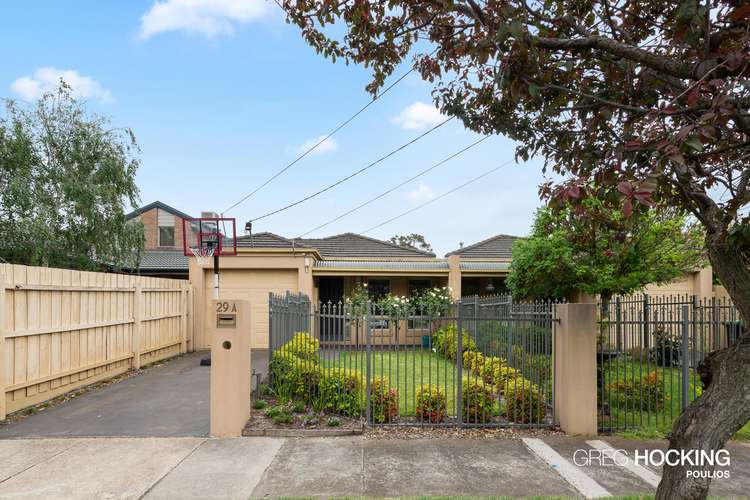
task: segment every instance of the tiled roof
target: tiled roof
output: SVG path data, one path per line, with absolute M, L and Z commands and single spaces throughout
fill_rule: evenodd
M 334 260 L 323 260 L 314 263 L 314 269 L 326 269 L 335 270 L 339 269 L 348 270 L 373 270 L 396 271 L 448 271 L 449 267 L 447 262 L 438 260 L 430 261 L 366 261 Z
M 188 258 L 180 251 L 147 250 L 142 253 L 139 269 L 142 271 L 183 271 L 187 272 L 189 267 Z
M 309 249 L 309 245 L 305 245 L 298 239 L 295 243 L 291 240 L 270 232 L 262 232 L 250 235 L 242 236 L 237 239 L 237 247 L 240 248 L 296 248 Z
M 166 211 L 181 218 L 187 219 L 192 217 L 162 202 L 158 201 L 154 201 L 133 211 L 126 215 L 126 219 L 131 219 L 148 211 L 155 208 Z
M 325 238 L 309 239 L 296 239 L 298 243 L 317 249 L 323 258 L 382 258 L 435 257 L 434 253 L 417 249 L 402 247 L 393 243 L 376 239 L 353 233 L 346 233 Z
M 489 238 L 468 246 L 450 252 L 445 256 L 455 255 L 459 255 L 463 258 L 491 259 L 506 258 L 508 259 L 512 257 L 511 250 L 512 245 L 519 237 L 501 234 Z

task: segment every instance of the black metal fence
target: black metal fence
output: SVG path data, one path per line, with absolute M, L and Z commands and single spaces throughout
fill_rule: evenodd
M 269 296 L 270 388 L 278 398 L 303 400 L 314 412 L 329 412 L 362 419 L 371 425 L 472 426 L 490 427 L 513 426 L 540 427 L 553 425 L 554 373 L 553 358 L 554 302 L 514 303 L 509 296 L 467 297 L 443 311 L 414 311 L 405 306 L 384 308 L 371 303 L 355 306 L 344 303 L 313 303 L 303 294 Z
M 723 299 L 699 299 L 694 296 L 660 296 L 637 295 L 626 297 L 615 297 L 606 308 L 600 303 L 597 364 L 598 376 L 599 426 L 601 431 L 619 431 L 634 428 L 642 428 L 663 431 L 671 428 L 673 421 L 687 405 L 701 394 L 702 390 L 697 370 L 700 362 L 712 351 L 729 346 L 738 338 L 741 328 L 739 313 L 730 301 Z

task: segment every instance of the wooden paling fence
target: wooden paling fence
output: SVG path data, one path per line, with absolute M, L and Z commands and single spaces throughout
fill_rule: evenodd
M 10 413 L 38 403 L 72 390 L 193 349 L 192 292 L 187 281 L 149 277 L 0 264 L 0 420 Z

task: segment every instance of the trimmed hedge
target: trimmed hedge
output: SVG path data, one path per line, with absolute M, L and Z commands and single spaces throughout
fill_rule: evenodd
M 363 379 L 361 374 L 356 370 L 341 368 L 336 368 L 323 371 L 319 384 L 320 394 L 325 409 L 351 417 L 355 417 L 361 415 L 362 403 Z
M 477 351 L 467 351 L 463 353 L 463 366 L 469 370 L 472 374 L 479 375 L 485 363 L 485 356 L 481 352 Z
M 482 423 L 487 422 L 492 418 L 495 405 L 495 400 L 493 388 L 489 384 L 485 384 L 482 380 L 464 380 L 462 384 L 462 413 L 464 422 L 477 423 Z
M 274 384 L 278 391 L 288 391 L 288 396 L 301 398 L 307 401 L 316 396 L 318 391 L 318 387 L 322 374 L 320 368 L 316 362 L 303 360 L 293 354 L 287 350 L 278 350 L 273 353 L 269 368 Z
M 416 394 L 416 406 L 415 413 L 417 418 L 422 421 L 426 421 L 432 423 L 439 423 L 445 421 L 447 410 L 447 405 L 445 393 L 436 385 L 422 385 Z
M 514 380 L 509 380 L 504 389 L 504 397 L 505 403 L 502 412 L 503 416 L 512 422 L 526 424 L 542 422 L 546 415 L 546 408 L 539 388 L 523 377 L 519 377 Z
M 398 416 L 398 392 L 396 388 L 391 389 L 388 378 L 374 378 L 371 383 L 370 393 L 371 397 L 371 412 L 374 423 L 388 423 L 392 422 L 394 418 Z
M 485 383 L 496 387 L 498 392 L 502 392 L 502 386 L 507 379 L 511 379 L 519 375 L 518 374 L 517 370 L 507 366 L 507 362 L 504 358 L 498 357 L 487 357 L 483 366 L 480 372 L 480 376 Z
M 458 342 L 457 327 L 454 325 L 449 325 L 440 329 L 435 333 L 434 344 L 438 353 L 450 360 L 456 360 L 458 352 Z M 461 355 L 468 351 L 472 352 L 477 350 L 476 344 L 467 331 L 463 329 L 462 336 L 462 344 Z
M 307 332 L 296 332 L 292 339 L 285 343 L 280 350 L 288 352 L 296 356 L 302 360 L 318 363 L 319 341 Z

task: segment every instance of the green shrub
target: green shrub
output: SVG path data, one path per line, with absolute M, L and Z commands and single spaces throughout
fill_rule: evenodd
M 283 401 L 294 397 L 301 398 L 306 401 L 310 401 L 316 395 L 321 377 L 321 369 L 315 362 L 308 360 L 303 360 L 293 354 L 288 350 L 281 349 L 273 353 L 269 368 L 272 380 L 272 386 L 277 397 Z
M 252 408 L 257 410 L 261 410 L 267 407 L 267 402 L 264 400 L 257 399 L 259 400 L 254 400 L 252 403 Z
M 341 424 L 340 420 L 338 418 L 332 417 L 327 420 L 327 426 L 332 427 L 339 427 Z
M 363 383 L 361 374 L 358 371 L 344 368 L 334 368 L 323 372 L 319 385 L 320 395 L 323 401 L 323 405 L 325 409 L 351 417 L 359 416 L 361 412 Z
M 669 398 L 664 392 L 663 385 L 658 377 L 658 373 L 655 369 L 641 379 L 629 380 L 616 382 L 611 385 L 616 403 L 623 408 L 641 408 L 654 411 L 664 407 L 665 400 Z
M 285 343 L 279 350 L 289 352 L 304 361 L 312 362 L 318 364 L 319 341 L 307 332 L 296 332 L 292 339 Z
M 485 363 L 485 359 L 484 355 L 480 352 L 476 351 L 467 351 L 463 353 L 463 364 L 464 368 L 468 369 L 472 374 L 479 375 Z
M 371 412 L 374 423 L 390 423 L 398 414 L 398 392 L 396 388 L 391 388 L 387 378 L 375 378 L 371 383 L 370 393 L 372 404 Z
M 282 405 L 277 405 L 269 407 L 265 410 L 265 415 L 270 418 L 274 418 L 280 415 L 288 413 L 287 408 Z
M 292 406 L 292 412 L 295 413 L 304 413 L 306 409 L 306 408 L 305 404 L 301 401 L 296 401 Z
M 533 354 L 526 352 L 519 346 L 515 346 L 513 350 L 514 356 L 514 366 L 529 379 L 542 385 L 551 380 L 552 376 L 552 361 L 550 355 L 542 354 Z
M 287 413 L 283 413 L 276 416 L 272 419 L 274 423 L 279 424 L 292 424 L 294 420 L 292 416 Z
M 515 347 L 519 347 L 527 352 L 531 352 L 548 355 L 552 354 L 552 328 L 532 325 L 528 323 L 518 324 L 504 322 L 499 320 L 484 319 L 480 322 L 477 332 L 476 339 L 478 344 L 485 347 L 486 352 L 494 352 L 507 356 Z
M 542 395 L 538 387 L 523 377 L 519 377 L 513 380 L 508 380 L 503 392 L 505 402 L 503 410 L 503 416 L 512 422 L 525 424 L 542 422 L 546 414 L 546 411 Z
M 480 372 L 480 376 L 483 382 L 492 386 L 500 393 L 506 380 L 515 378 L 520 375 L 514 368 L 508 367 L 505 359 L 500 357 L 487 357 L 483 366 Z
M 435 337 L 435 347 L 437 352 L 448 359 L 453 360 L 457 359 L 458 349 L 458 342 L 457 327 L 452 324 L 443 327 L 436 332 Z M 461 355 L 465 352 L 470 351 L 477 351 L 476 344 L 467 331 L 463 329 Z
M 422 385 L 416 394 L 416 415 L 419 420 L 423 421 L 427 421 L 431 423 L 439 423 L 444 421 L 446 417 L 447 407 L 445 394 L 437 385 Z
M 488 421 L 492 418 L 495 405 L 495 400 L 493 388 L 489 384 L 485 384 L 482 380 L 464 380 L 462 384 L 462 413 L 464 422 L 477 423 L 483 423 Z

